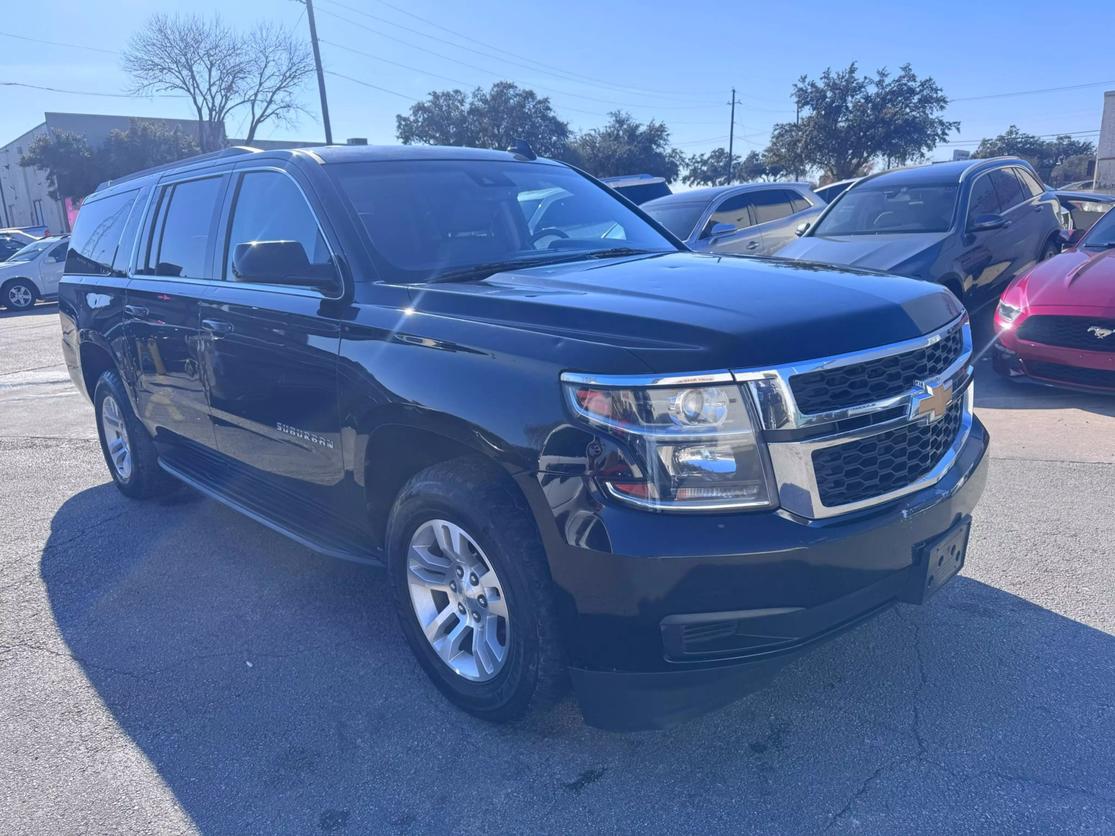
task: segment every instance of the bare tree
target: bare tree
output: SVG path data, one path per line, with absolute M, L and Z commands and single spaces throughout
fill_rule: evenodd
M 240 107 L 248 109 L 248 139 L 253 140 L 260 126 L 268 120 L 288 121 L 300 108 L 296 92 L 314 68 L 306 47 L 289 32 L 269 24 L 262 24 L 246 36 L 236 32 L 215 16 L 208 20 L 196 15 L 183 16 L 158 14 L 149 19 L 144 28 L 133 36 L 123 56 L 123 66 L 133 80 L 132 93 L 183 93 L 190 101 L 197 116 L 199 145 L 204 152 L 223 146 L 225 120 Z
M 241 102 L 241 92 L 248 72 L 247 59 L 238 36 L 217 17 L 208 21 L 196 15 L 172 17 L 160 13 L 150 18 L 144 28 L 133 36 L 123 56 L 123 66 L 133 79 L 132 91 L 138 94 L 183 92 L 190 100 L 198 119 L 199 145 L 202 151 L 214 150 L 222 145 L 224 122 L 230 111 Z
M 306 112 L 297 99 L 298 90 L 314 71 L 313 60 L 305 43 L 290 32 L 272 24 L 262 23 L 245 38 L 244 47 L 248 67 L 242 90 L 243 96 L 240 104 L 249 110 L 249 118 L 246 142 L 252 142 L 261 124 L 272 119 L 288 125 L 296 114 Z

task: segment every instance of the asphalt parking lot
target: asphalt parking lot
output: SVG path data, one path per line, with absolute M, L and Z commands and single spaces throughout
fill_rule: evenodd
M 925 607 L 902 606 L 796 661 L 772 686 L 714 714 L 664 732 L 619 735 L 586 728 L 570 700 L 545 716 L 502 728 L 487 725 L 450 708 L 427 682 L 398 633 L 379 572 L 323 558 L 188 490 L 155 505 L 129 501 L 112 487 L 96 442 L 91 408 L 72 388 L 61 362 L 57 311 L 44 305 L 24 315 L 0 314 L 0 501 L 6 530 L 0 541 L 0 833 L 146 832 L 614 832 L 1115 833 L 1115 400 L 1004 383 L 981 361 L 977 375 L 977 409 L 993 434 L 993 461 L 964 572 Z

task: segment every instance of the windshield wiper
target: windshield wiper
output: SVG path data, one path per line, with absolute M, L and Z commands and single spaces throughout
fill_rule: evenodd
M 581 254 L 581 258 L 599 259 L 606 258 L 653 254 L 670 252 L 666 250 L 651 250 L 626 247 L 617 247 L 609 249 L 593 251 Z
M 1115 241 L 1109 241 L 1111 242 L 1093 243 L 1089 242 L 1082 244 L 1083 247 L 1091 249 L 1106 249 L 1115 248 Z
M 486 278 L 497 273 L 509 270 L 552 263 L 552 259 L 542 258 L 525 258 L 509 260 L 490 262 L 473 265 L 459 269 L 441 273 L 431 277 L 426 281 L 433 283 L 463 281 Z

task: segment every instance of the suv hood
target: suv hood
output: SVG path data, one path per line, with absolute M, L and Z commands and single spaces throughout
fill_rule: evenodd
M 779 259 L 763 259 L 686 253 L 674 253 L 538 267 L 500 273 L 478 282 L 431 284 L 413 288 L 415 310 L 625 348 L 656 373 L 765 366 L 844 353 L 918 337 L 962 315 L 963 309 L 949 291 L 920 281 Z
M 890 271 L 939 243 L 947 237 L 947 233 L 921 233 L 915 234 L 835 236 L 806 236 L 791 242 L 777 253 L 780 257 L 784 257 L 886 271 Z

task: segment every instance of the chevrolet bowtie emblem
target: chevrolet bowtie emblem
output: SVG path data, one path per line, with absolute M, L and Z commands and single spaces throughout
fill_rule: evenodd
M 951 383 L 946 383 L 936 386 L 932 386 L 918 381 L 917 385 L 920 389 L 911 398 L 909 418 L 913 420 L 927 418 L 930 423 L 937 421 L 945 415 L 952 399 L 953 387 Z

